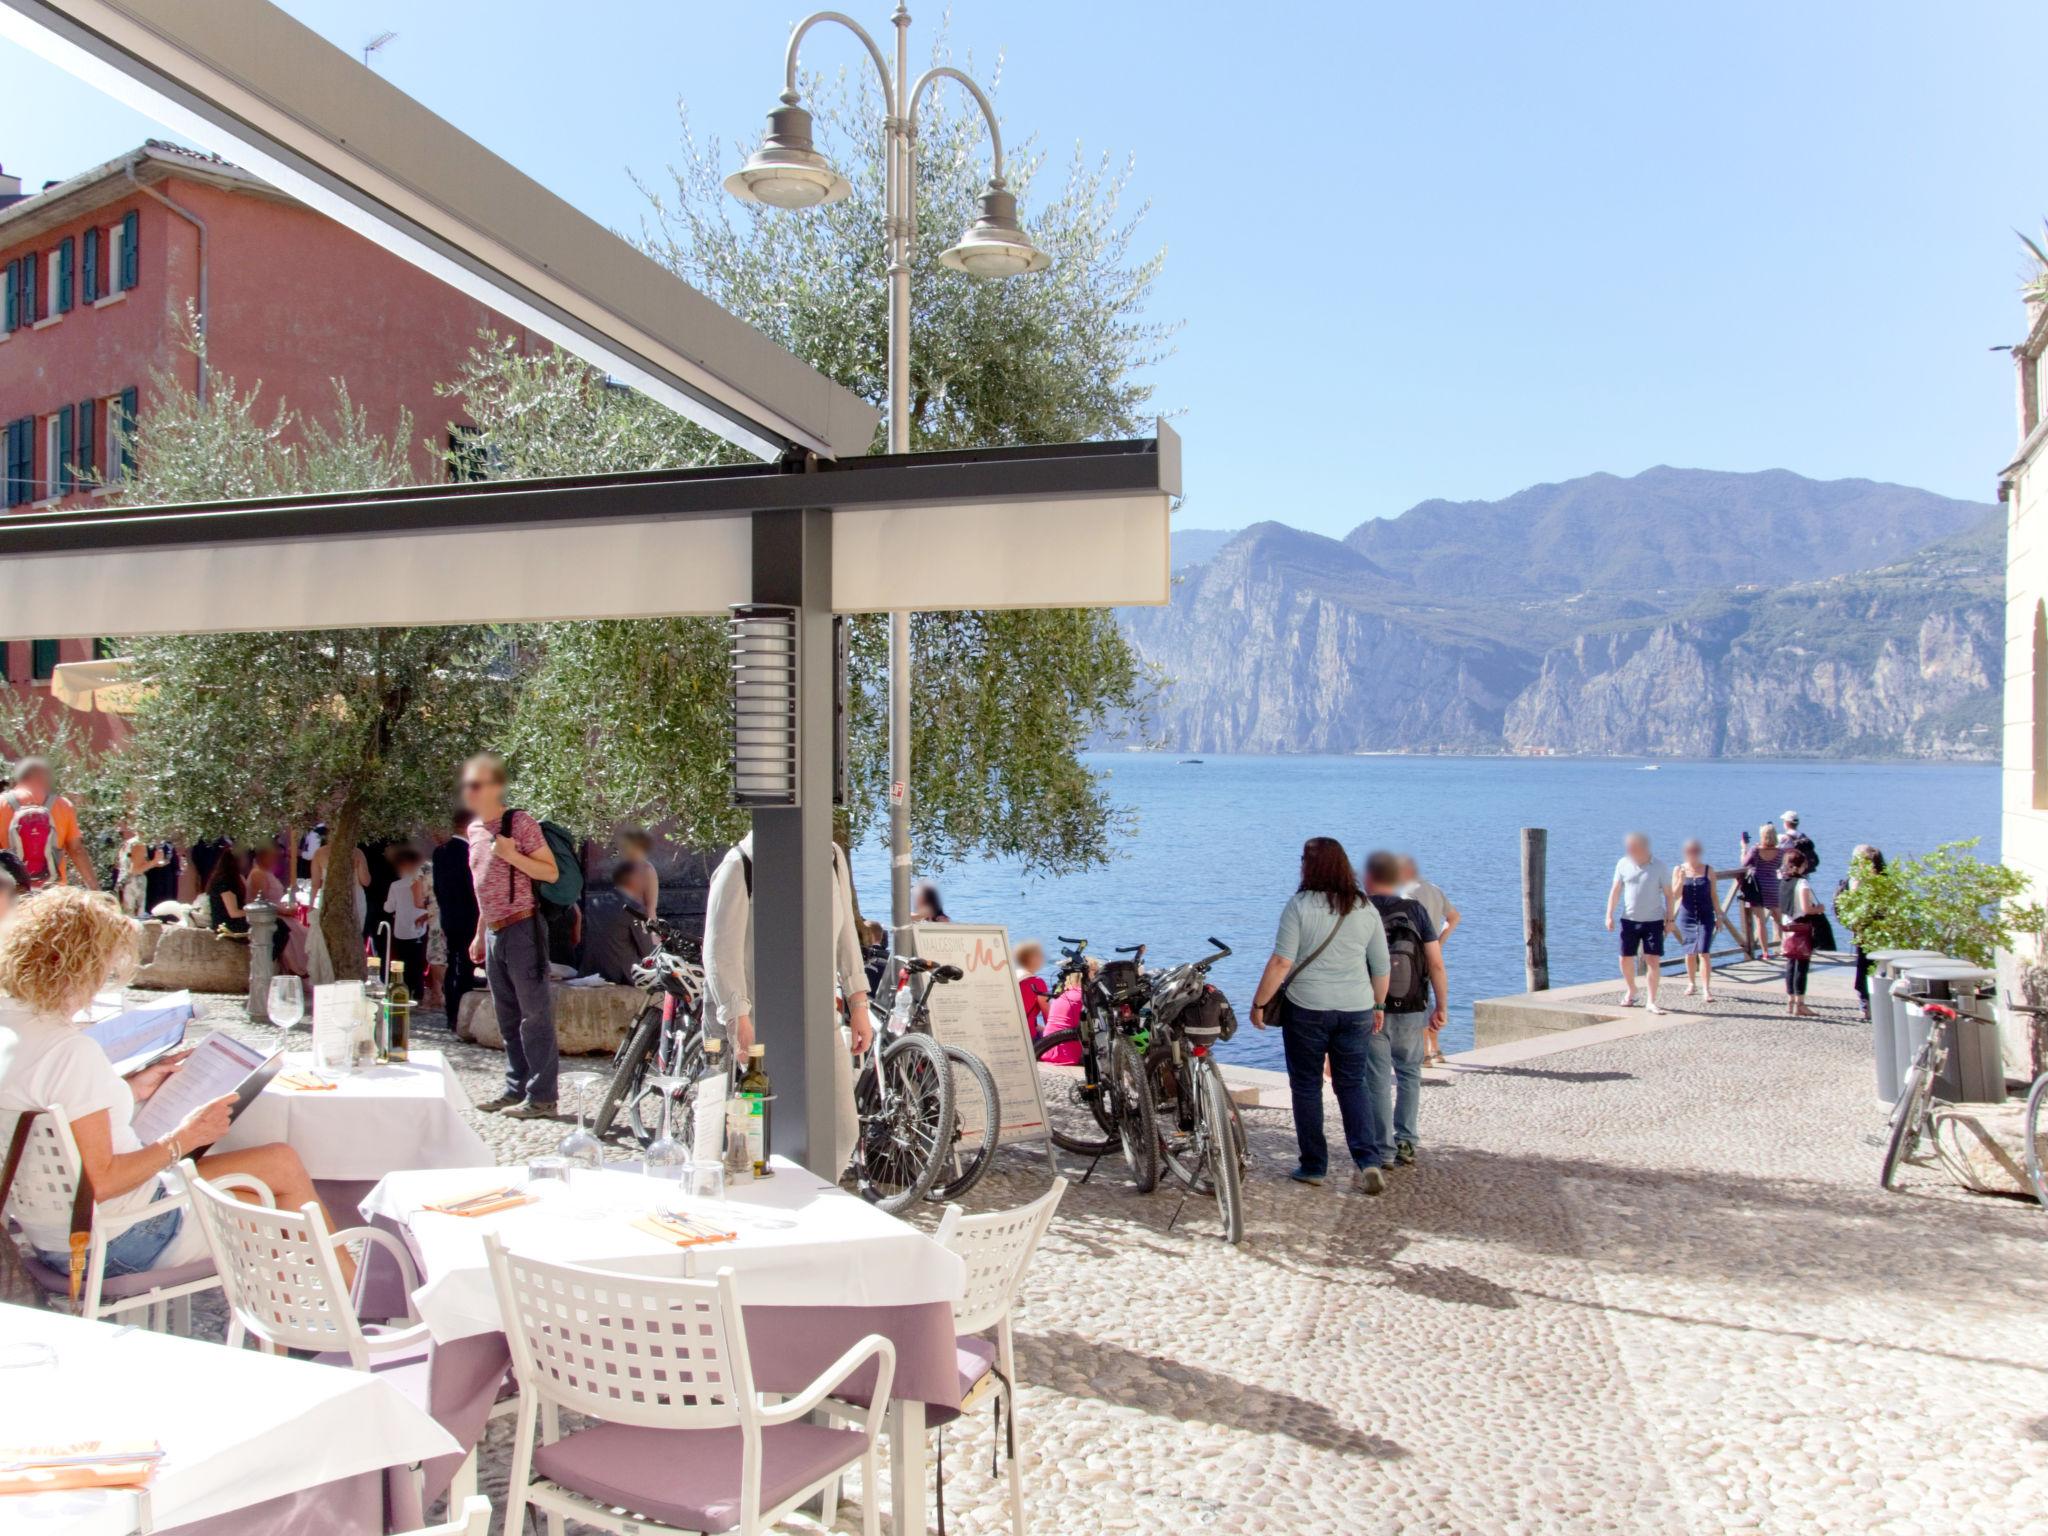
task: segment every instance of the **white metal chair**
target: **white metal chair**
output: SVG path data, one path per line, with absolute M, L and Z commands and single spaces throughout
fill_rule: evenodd
M 1016 1374 L 1011 1319 L 1015 1298 L 1039 1243 L 1051 1223 L 1068 1186 L 1065 1178 L 1056 1178 L 1046 1193 L 1028 1204 L 1008 1211 L 969 1215 L 957 1204 L 947 1205 L 933 1237 L 965 1261 L 966 1278 L 962 1301 L 954 1307 L 962 1415 L 1000 1391 L 1008 1415 L 1008 1503 L 1015 1536 L 1024 1536 L 1026 1518 L 1021 1470 L 1017 1455 Z M 828 1524 L 832 1513 L 829 1501 L 825 1508 Z
M 725 1267 L 710 1281 L 632 1275 L 513 1255 L 493 1233 L 484 1239 L 520 1394 L 504 1528 L 520 1532 L 529 1502 L 545 1513 L 556 1536 L 569 1516 L 614 1532 L 760 1535 L 858 1461 L 864 1471 L 864 1533 L 880 1536 L 878 1435 L 894 1374 L 895 1348 L 883 1335 L 857 1342 L 801 1393 L 773 1404 L 755 1390 L 733 1271 Z M 834 1389 L 871 1359 L 877 1361 L 877 1393 L 858 1430 L 805 1422 Z M 558 1420 L 562 1408 L 601 1421 L 562 1436 Z
M 487 1536 L 491 1511 L 490 1499 L 480 1496 L 471 1496 L 462 1504 L 458 1514 L 454 1499 L 450 1501 L 451 1517 L 447 1522 L 422 1529 L 407 1536 Z M 516 1532 L 509 1536 L 519 1536 Z
M 187 1193 L 169 1186 L 162 1198 L 131 1212 L 114 1213 L 95 1203 L 85 1272 L 75 1306 L 79 1316 L 95 1320 L 147 1308 L 151 1328 L 178 1327 L 190 1332 L 190 1296 L 218 1285 L 214 1264 L 206 1260 L 109 1278 L 105 1272 L 109 1243 L 136 1225 L 172 1212 L 191 1211 Z M 60 1107 L 50 1107 L 34 1117 L 4 1213 L 16 1222 L 69 1231 L 82 1165 L 67 1113 Z M 23 1242 L 23 1267 L 44 1291 L 68 1303 L 71 1296 L 70 1274 L 40 1261 Z

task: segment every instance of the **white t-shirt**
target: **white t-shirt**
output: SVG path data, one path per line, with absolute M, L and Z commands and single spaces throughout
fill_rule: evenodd
M 1670 867 L 1654 857 L 1640 866 L 1625 854 L 1617 862 L 1613 879 L 1621 886 L 1620 916 L 1626 920 L 1638 922 L 1662 922 L 1666 914 L 1666 895 L 1670 880 Z
M 0 1024 L 14 1036 L 13 1062 L 0 1086 L 0 1147 L 9 1143 L 19 1113 L 60 1107 L 73 1123 L 102 1110 L 108 1112 L 112 1147 L 115 1154 L 139 1151 L 143 1145 L 131 1126 L 135 1104 L 129 1085 L 115 1073 L 101 1046 L 57 1016 L 15 1009 L 0 1015 Z M 52 1223 L 47 1220 L 22 1221 L 23 1229 L 34 1248 L 61 1254 L 69 1249 L 69 1209 Z M 152 1177 L 128 1193 L 98 1202 L 101 1210 L 124 1214 L 153 1202 L 160 1180 Z
M 393 882 L 386 897 L 385 910 L 392 915 L 393 934 L 400 940 L 414 940 L 426 935 L 428 923 L 428 908 L 415 900 L 414 879 L 410 877 Z
M 1425 880 L 1418 879 L 1403 887 L 1398 894 L 1404 897 L 1419 902 L 1428 914 L 1435 931 L 1441 936 L 1448 912 L 1448 900 L 1441 888 Z

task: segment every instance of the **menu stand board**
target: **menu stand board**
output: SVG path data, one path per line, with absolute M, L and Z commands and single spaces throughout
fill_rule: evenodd
M 959 923 L 920 923 L 914 926 L 916 955 L 937 964 L 957 966 L 963 974 L 960 981 L 932 985 L 927 1000 L 934 1034 L 942 1045 L 956 1046 L 973 1054 L 988 1068 L 996 1083 L 1002 1120 L 998 1146 L 1043 1140 L 1051 1156 L 1049 1126 L 1042 1098 L 1034 1043 L 1025 1017 L 1019 986 L 1013 970 L 1007 929 L 1003 926 Z M 979 1095 L 969 1095 L 957 1105 L 966 1135 L 979 1135 Z

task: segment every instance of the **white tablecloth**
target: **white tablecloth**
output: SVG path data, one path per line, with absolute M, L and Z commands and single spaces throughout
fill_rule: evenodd
M 634 1228 L 631 1220 L 652 1210 L 654 1190 L 638 1173 L 607 1171 L 590 1186 L 552 1186 L 542 1201 L 483 1217 L 454 1217 L 421 1208 L 524 1180 L 519 1168 L 419 1171 L 388 1175 L 362 1203 L 364 1216 L 388 1218 L 408 1228 L 423 1280 L 414 1302 L 438 1342 L 503 1330 L 482 1247 L 485 1234 L 496 1231 L 513 1250 L 555 1260 L 637 1272 L 708 1277 L 727 1265 L 737 1272 L 741 1298 L 749 1306 L 872 1307 L 959 1301 L 966 1275 L 960 1258 L 908 1224 L 777 1157 L 775 1177 L 739 1186 L 728 1200 L 694 1202 L 689 1209 L 711 1221 L 726 1221 L 740 1233 L 735 1241 L 685 1249 Z
M 459 1451 L 451 1436 L 389 1383 L 371 1374 L 11 1305 L 0 1305 L 0 1347 L 38 1341 L 55 1349 L 56 1364 L 0 1369 L 0 1445 L 37 1444 L 92 1438 L 157 1440 L 166 1454 L 147 1493 L 150 1527 L 159 1529 L 229 1513 L 313 1486 Z M 12 1532 L 131 1531 L 140 1528 L 139 1495 L 130 1489 L 10 1497 L 0 1501 L 0 1528 Z
M 277 1077 L 239 1118 L 217 1147 L 224 1151 L 281 1141 L 294 1147 L 314 1180 L 374 1180 L 400 1169 L 472 1167 L 490 1162 L 493 1154 L 463 1116 L 469 1100 L 439 1051 L 415 1050 L 409 1062 L 378 1067 L 344 1076 L 332 1090 L 302 1090 L 286 1087 L 281 1080 L 287 1073 L 311 1070 L 311 1053 L 291 1053 Z

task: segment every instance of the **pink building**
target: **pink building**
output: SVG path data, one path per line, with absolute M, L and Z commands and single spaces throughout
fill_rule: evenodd
M 452 380 L 484 329 L 529 340 L 518 326 L 233 165 L 154 140 L 133 152 L 26 195 L 17 176 L 0 177 L 0 509 L 86 504 L 117 489 L 128 466 L 123 427 L 146 407 L 150 379 L 161 370 L 198 385 L 198 363 L 180 345 L 187 308 L 203 323 L 212 367 L 245 391 L 258 384 L 270 410 L 281 401 L 320 416 L 330 407 L 338 378 L 381 433 L 395 432 L 401 409 L 411 414 L 415 470 L 424 478 L 445 474 L 441 453 L 461 424 L 435 388 Z M 68 638 L 0 645 L 0 676 L 44 689 L 55 663 L 91 657 L 96 641 Z

